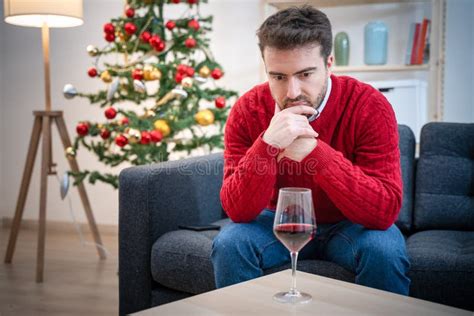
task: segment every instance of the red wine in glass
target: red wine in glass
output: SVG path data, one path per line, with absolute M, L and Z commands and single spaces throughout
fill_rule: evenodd
M 314 238 L 316 230 L 316 226 L 312 224 L 286 223 L 277 225 L 274 229 L 274 232 L 276 236 L 285 246 L 291 252 L 299 252 L 310 240 Z
M 290 252 L 292 268 L 292 286 L 288 292 L 280 292 L 274 295 L 274 299 L 279 302 L 286 303 L 304 303 L 309 302 L 312 298 L 310 294 L 300 292 L 296 288 L 296 268 L 298 253 L 316 234 L 316 222 L 311 190 L 304 188 L 299 188 L 289 187 L 280 189 L 278 199 L 273 229 L 275 235 Z

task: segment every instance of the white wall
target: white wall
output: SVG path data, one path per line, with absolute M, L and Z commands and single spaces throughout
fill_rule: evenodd
M 0 21 L 0 90 L 0 217 L 13 217 L 33 120 L 32 111 L 44 108 L 43 72 L 40 30 L 9 25 Z M 96 106 L 90 106 L 85 99 L 64 100 L 62 90 L 65 83 L 72 83 L 82 92 L 96 92 L 101 86 L 100 81 L 88 78 L 86 72 L 92 61 L 84 49 L 88 44 L 103 45 L 102 26 L 108 19 L 121 15 L 123 0 L 84 0 L 84 26 L 67 29 L 52 29 L 51 34 L 51 67 L 53 108 L 64 111 L 66 122 L 71 136 L 75 135 L 75 126 L 78 120 L 103 121 L 103 111 Z M 262 20 L 260 0 L 210 0 L 208 4 L 201 7 L 202 14 L 214 14 L 214 31 L 210 34 L 212 41 L 211 47 L 216 59 L 225 67 L 226 75 L 219 83 L 223 86 L 244 92 L 260 81 L 260 60 L 255 33 Z M 461 121 L 474 116 L 471 93 L 473 86 L 472 71 L 463 65 L 446 62 L 446 119 Z M 454 52 L 462 54 L 459 58 L 472 63 L 472 37 L 470 44 L 459 47 L 460 43 L 453 40 L 453 22 L 455 35 L 459 34 L 462 25 L 473 25 L 468 20 L 473 5 L 469 0 L 448 2 L 448 56 Z M 93 186 L 86 184 L 87 189 L 97 221 L 103 224 L 116 224 L 118 216 L 118 192 L 100 183 Z M 50 176 L 47 215 L 49 220 L 71 221 L 66 203 L 59 199 L 59 184 Z M 34 219 L 38 217 L 40 158 L 35 166 L 24 217 Z M 58 166 L 59 176 L 68 169 L 57 133 L 54 132 L 53 154 Z M 104 169 L 95 156 L 83 150 L 77 155 L 81 169 Z M 76 215 L 80 221 L 86 222 L 77 192 L 74 188 L 70 193 Z M 335 31 L 344 29 L 344 24 L 333 21 Z M 354 50 L 350 61 L 362 52 Z M 459 76 L 465 80 L 460 85 Z M 354 39 L 361 35 L 354 33 Z M 420 12 L 413 12 L 417 17 Z
M 1 194 L 0 217 L 13 217 L 33 121 L 32 111 L 44 109 L 44 87 L 40 29 L 15 26 L 1 22 L 0 61 L 2 78 L 9 78 L 2 82 L 0 92 L 1 98 L 0 156 Z M 62 29 L 52 29 L 50 49 L 51 59 L 52 97 L 53 109 L 63 110 L 71 138 L 75 133 L 75 126 L 78 120 L 103 121 L 103 110 L 91 105 L 84 99 L 65 100 L 62 95 L 62 89 L 65 83 L 73 83 L 81 92 L 94 92 L 101 88 L 101 81 L 89 79 L 86 73 L 93 61 L 84 50 L 89 43 L 99 46 L 106 44 L 102 37 L 102 25 L 111 18 L 121 15 L 124 2 L 119 0 L 84 0 L 84 23 L 81 27 Z M 254 34 L 261 19 L 257 0 L 242 1 L 234 0 L 211 0 L 209 4 L 201 6 L 202 14 L 214 14 L 214 31 L 210 34 L 213 52 L 217 61 L 223 65 L 226 74 L 218 84 L 243 93 L 259 81 L 259 57 Z M 86 185 L 97 222 L 105 224 L 116 224 L 118 216 L 118 191 L 112 189 L 107 185 L 99 183 L 94 186 Z M 55 177 L 49 177 L 47 218 L 50 220 L 71 221 L 67 203 L 59 199 L 59 185 Z M 39 150 L 23 218 L 38 219 L 40 152 Z M 58 176 L 62 175 L 68 168 L 57 132 L 53 130 L 53 155 L 58 167 Z M 93 155 L 82 149 L 77 157 L 81 169 L 105 169 Z M 69 194 L 72 198 L 75 214 L 80 221 L 86 221 L 75 187 Z M 181 12 L 185 6 L 181 5 L 174 8 Z
M 446 53 L 445 84 L 445 102 L 444 121 L 457 122 L 474 122 L 474 100 L 472 92 L 474 91 L 474 60 L 473 56 L 474 48 L 474 1 L 470 0 L 458 0 L 454 1 L 447 1 Z

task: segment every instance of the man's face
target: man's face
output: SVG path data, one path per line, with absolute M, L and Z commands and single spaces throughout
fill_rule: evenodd
M 287 50 L 281 50 L 271 47 L 265 47 L 263 55 L 270 86 L 271 93 L 281 110 L 289 107 L 299 105 L 306 105 L 314 108 L 318 108 L 324 98 L 327 88 L 327 80 L 330 73 L 328 69 L 332 66 L 333 56 L 328 56 L 327 67 L 321 54 L 319 45 L 308 45 L 303 47 Z

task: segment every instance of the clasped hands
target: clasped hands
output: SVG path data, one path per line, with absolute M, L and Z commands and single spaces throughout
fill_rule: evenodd
M 269 126 L 263 136 L 263 141 L 268 144 L 284 150 L 278 156 L 276 161 L 280 161 L 284 156 L 294 161 L 301 162 L 317 145 L 317 141 L 318 133 L 314 131 L 305 115 L 312 115 L 316 113 L 316 110 L 308 106 L 299 105 L 281 110 L 277 104 L 275 106 L 275 113 L 271 121 Z

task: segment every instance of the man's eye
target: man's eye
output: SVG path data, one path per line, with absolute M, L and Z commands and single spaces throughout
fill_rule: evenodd
M 279 81 L 285 80 L 285 76 L 278 75 L 274 75 L 273 78 L 274 80 Z
M 302 72 L 302 77 L 307 78 L 311 76 L 312 74 L 312 72 L 304 72 L 303 74 Z

